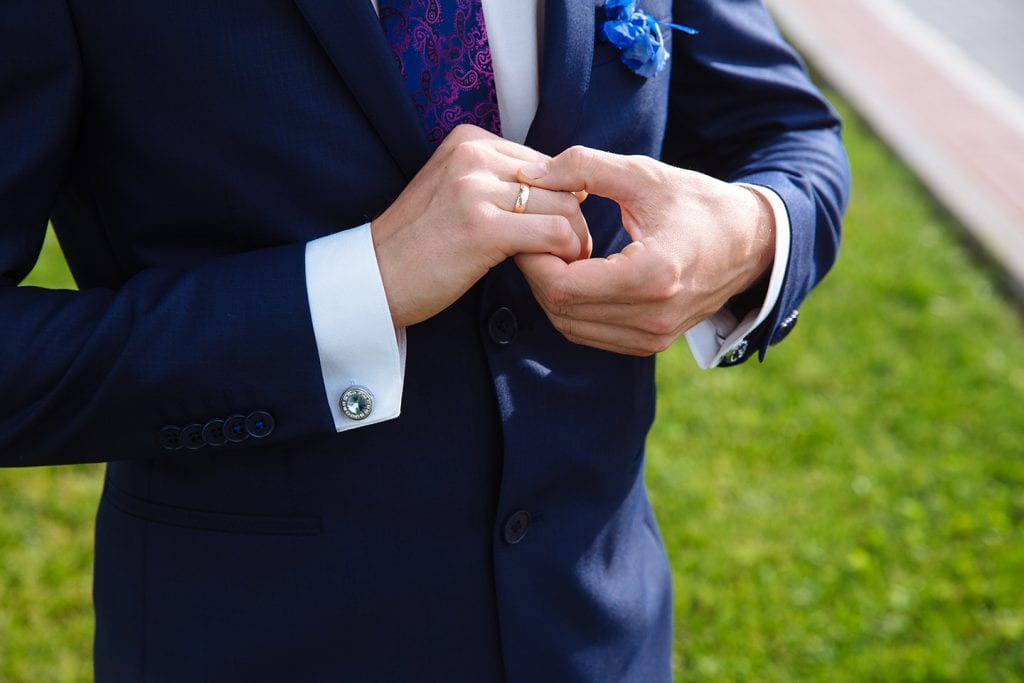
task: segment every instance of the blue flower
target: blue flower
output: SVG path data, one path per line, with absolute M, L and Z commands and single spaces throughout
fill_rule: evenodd
M 603 36 L 622 52 L 621 61 L 634 72 L 645 78 L 653 77 L 665 68 L 669 60 L 670 54 L 664 46 L 660 23 L 652 16 L 636 8 L 636 0 L 606 0 L 605 9 L 608 19 L 602 25 Z M 696 30 L 688 27 L 674 24 L 667 25 L 690 34 L 697 34 Z

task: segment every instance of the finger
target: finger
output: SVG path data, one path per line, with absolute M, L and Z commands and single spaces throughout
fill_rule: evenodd
M 649 356 L 666 350 L 678 339 L 679 334 L 662 335 L 597 321 L 587 321 L 575 319 L 553 318 L 549 314 L 552 324 L 571 342 L 617 353 L 638 356 Z
M 571 318 L 576 321 L 602 323 L 644 334 L 678 336 L 691 326 L 689 319 L 682 319 L 679 313 L 661 303 L 628 304 L 611 303 L 607 304 L 584 304 L 571 307 L 564 311 L 564 317 Z
M 543 161 L 525 166 L 517 170 L 519 180 L 544 189 L 574 192 L 583 191 L 612 199 L 621 204 L 628 204 L 634 200 L 639 188 L 652 187 L 656 167 L 647 157 L 624 156 L 580 146 L 575 146 L 561 153 L 549 161 Z
M 578 235 L 571 225 L 568 219 L 563 216 L 551 214 L 516 214 L 500 210 L 493 227 L 497 235 L 496 239 L 505 257 L 516 255 L 543 255 L 561 264 L 574 261 L 578 258 L 584 247 Z
M 538 214 L 559 215 L 565 217 L 580 240 L 581 249 L 577 257 L 570 260 L 584 259 L 589 258 L 592 250 L 592 240 L 586 220 L 581 211 L 578 200 L 571 193 L 563 192 L 556 192 L 539 188 L 532 188 L 526 184 L 525 195 L 525 212 L 531 214 Z M 513 207 L 523 191 L 523 184 L 516 183 L 515 188 L 515 196 L 512 200 Z
M 647 283 L 643 265 L 646 249 L 641 242 L 638 247 L 634 247 L 628 254 L 623 251 L 617 259 L 594 258 L 567 263 L 558 263 L 549 259 L 526 257 L 517 260 L 518 265 L 534 289 L 538 299 L 543 299 L 561 313 L 567 311 L 572 307 L 583 304 L 599 304 L 612 302 L 627 304 L 636 301 L 636 293 Z

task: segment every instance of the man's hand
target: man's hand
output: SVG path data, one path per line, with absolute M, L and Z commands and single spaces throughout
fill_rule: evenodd
M 491 268 L 518 253 L 547 254 L 559 264 L 590 256 L 590 235 L 575 196 L 566 192 L 532 189 L 524 213 L 512 212 L 520 186 L 515 173 L 526 164 L 547 161 L 547 156 L 466 124 L 454 129 L 395 202 L 370 225 L 382 280 L 395 327 L 411 325 L 431 317 L 455 301 Z
M 572 342 L 630 355 L 651 355 L 667 348 L 686 330 L 720 310 L 730 298 L 752 286 L 770 267 L 774 258 L 774 220 L 768 202 L 751 190 L 640 156 L 622 156 L 576 146 L 552 159 L 521 168 L 518 178 L 538 188 L 592 193 L 615 200 L 620 206 L 624 226 L 634 241 L 610 257 L 569 262 L 544 254 L 523 254 L 515 258 L 538 300 L 555 327 Z

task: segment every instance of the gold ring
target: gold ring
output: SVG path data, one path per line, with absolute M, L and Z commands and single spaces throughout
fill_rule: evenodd
M 526 211 L 530 193 L 530 186 L 524 183 L 520 183 L 519 190 L 516 197 L 513 209 L 514 213 L 521 214 Z

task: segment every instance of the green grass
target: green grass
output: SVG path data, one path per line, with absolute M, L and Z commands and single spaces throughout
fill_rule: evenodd
M 103 471 L 100 465 L 0 471 L 0 683 L 40 683 L 54 681 L 90 681 L 92 677 L 90 656 L 93 627 L 91 589 L 93 541 L 92 526 Z M 39 263 L 24 284 L 60 288 L 75 287 L 51 232 L 47 237 Z
M 837 268 L 803 307 L 796 331 L 761 364 L 708 372 L 698 371 L 683 344 L 660 357 L 660 415 L 650 442 L 648 479 L 676 576 L 677 678 L 692 681 L 1024 681 L 1024 329 L 1017 311 L 1002 299 L 991 276 L 958 244 L 957 230 L 909 174 L 847 113 L 847 139 L 855 170 L 855 196 L 847 219 L 843 252 Z M 0 471 L 0 682 L 89 681 L 91 524 L 101 471 L 97 466 Z M 50 243 L 33 281 L 52 286 L 67 286 L 57 252 Z
M 802 308 L 800 323 L 785 343 L 773 349 L 766 363 L 707 373 L 696 373 L 682 348 L 660 359 L 660 417 L 650 442 L 649 484 L 672 560 L 676 585 L 677 671 L 681 680 L 713 681 L 1007 681 L 1024 679 L 1024 337 L 1018 313 L 1000 297 L 991 278 L 959 245 L 953 223 L 933 205 L 916 181 L 847 113 L 847 140 L 854 167 L 855 189 L 846 224 L 843 251 L 838 266 Z

